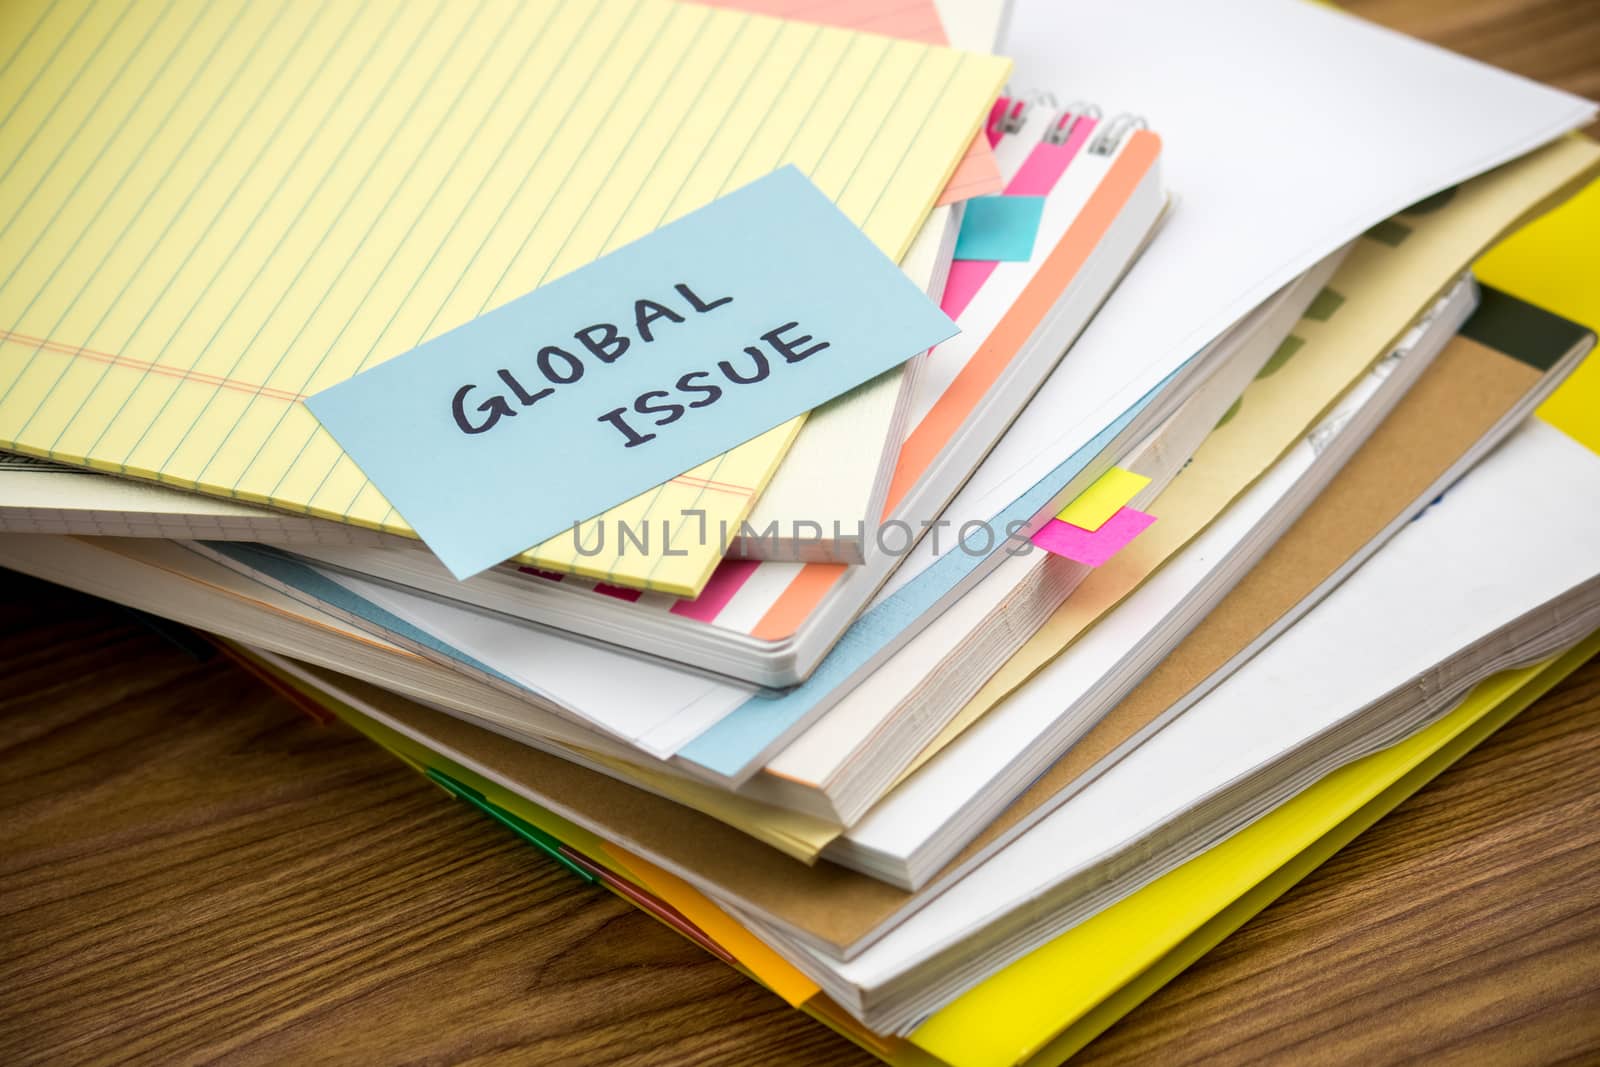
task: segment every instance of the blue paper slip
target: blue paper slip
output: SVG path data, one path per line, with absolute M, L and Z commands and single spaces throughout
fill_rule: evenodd
M 306 399 L 310 410 L 455 576 L 466 578 L 611 508 L 861 384 L 958 332 L 954 324 L 801 172 L 789 165 L 437 338 Z
M 1017 196 L 1001 195 L 972 198 L 966 202 L 954 254 L 955 259 L 990 261 L 1025 262 L 1031 258 L 1044 207 L 1044 198 L 1040 196 Z

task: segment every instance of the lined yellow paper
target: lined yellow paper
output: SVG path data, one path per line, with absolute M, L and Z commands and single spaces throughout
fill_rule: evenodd
M 658 0 L 307 3 L 181 0 L 17 0 L 0 6 L 0 417 L 0 446 L 401 534 L 411 531 L 299 400 L 473 318 L 788 162 L 806 172 L 887 254 L 899 259 L 963 153 L 1008 69 L 1004 60 L 860 33 Z M 569 533 L 535 548 L 530 564 L 691 596 L 716 564 L 718 523 L 741 520 L 798 430 L 797 419 L 607 513 L 607 551 L 584 558 Z M 616 552 L 615 520 L 652 523 L 651 551 Z M 582 471 L 548 469 L 530 455 L 526 490 Z M 673 557 L 659 551 L 662 520 L 674 527 Z M 712 542 L 699 549 L 698 519 L 684 510 L 703 510 Z

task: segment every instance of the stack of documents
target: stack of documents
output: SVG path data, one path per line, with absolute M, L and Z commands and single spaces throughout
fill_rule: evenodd
M 0 15 L 0 128 L 14 148 L 0 176 L 0 563 L 194 627 L 297 704 L 344 720 L 587 880 L 605 884 L 890 1063 L 1042 1063 L 1077 1048 L 1592 650 L 1600 608 L 1600 357 L 1590 357 L 1600 316 L 1600 146 L 1578 135 L 1593 105 L 1299 0 L 1097 6 L 953 0 L 810 6 L 748 0 L 309 7 L 274 18 L 250 5 L 25 0 Z M 1561 251 L 1590 284 L 1561 289 L 1531 267 Z

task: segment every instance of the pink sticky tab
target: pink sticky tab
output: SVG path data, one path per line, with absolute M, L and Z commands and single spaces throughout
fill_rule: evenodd
M 1048 195 L 1068 166 L 1088 140 L 1096 125 L 1095 119 L 1080 118 L 1071 129 L 1064 143 L 1043 142 L 1035 146 L 1023 164 L 1007 184 L 1005 191 L 1007 195 Z
M 1155 521 L 1156 517 L 1124 506 L 1095 531 L 1089 531 L 1054 518 L 1033 535 L 1032 543 L 1051 553 L 1094 567 L 1104 564 Z
M 711 623 L 758 568 L 758 560 L 724 559 L 717 567 L 697 598 L 677 601 L 669 611 L 673 614 L 703 622 Z
M 558 582 L 562 580 L 565 575 L 559 573 L 526 566 L 520 566 L 517 568 L 519 572 L 529 574 L 550 581 Z
M 967 260 L 953 260 L 948 270 L 945 289 L 940 302 L 941 310 L 952 319 L 958 319 L 983 285 L 994 272 L 998 264 L 993 261 Z

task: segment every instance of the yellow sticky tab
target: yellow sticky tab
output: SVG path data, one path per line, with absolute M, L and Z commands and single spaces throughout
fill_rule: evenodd
M 1137 493 L 1150 483 L 1150 478 L 1119 468 L 1112 468 L 1058 513 L 1055 518 L 1090 532 L 1096 531 L 1118 511 L 1129 503 Z

